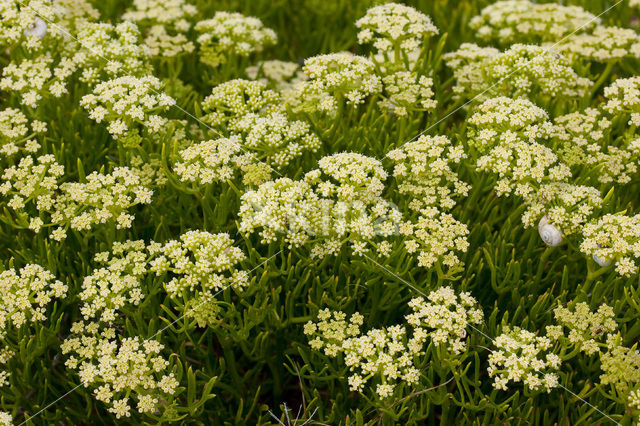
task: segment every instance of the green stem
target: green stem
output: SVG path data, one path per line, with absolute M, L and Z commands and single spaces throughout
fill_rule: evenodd
M 608 62 L 604 70 L 594 84 L 591 91 L 591 98 L 593 98 L 595 94 L 600 87 L 608 77 L 610 75 L 614 65 L 614 62 Z
M 594 270 L 593 266 L 594 262 L 590 259 L 588 259 L 587 262 L 588 271 L 587 276 L 584 287 L 586 292 L 588 289 L 592 282 L 597 278 L 609 271 L 609 267 L 600 267 Z
M 335 136 L 343 118 L 344 106 L 345 100 L 342 96 L 338 96 L 338 110 L 335 117 L 333 125 L 327 133 L 326 141 L 331 145 L 333 145 L 333 140 Z
M 547 260 L 551 253 L 555 251 L 552 247 L 547 247 L 540 258 L 540 263 L 539 261 L 538 269 L 536 274 L 535 283 L 539 283 Z

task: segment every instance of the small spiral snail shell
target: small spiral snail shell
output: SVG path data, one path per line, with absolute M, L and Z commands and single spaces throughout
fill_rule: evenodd
M 39 38 L 43 38 L 47 31 L 47 25 L 45 21 L 37 17 L 36 16 L 34 24 L 32 27 L 25 30 L 24 34 L 28 36 L 34 36 Z
M 592 256 L 593 259 L 599 266 L 603 267 L 607 267 L 608 266 L 613 262 L 609 259 L 608 259 L 597 256 L 595 254 L 593 255 Z M 600 244 L 597 244 L 598 248 L 601 248 Z
M 561 244 L 563 240 L 563 236 L 561 231 L 555 226 L 549 223 L 547 215 L 546 215 L 541 218 L 539 222 L 538 227 L 539 234 L 542 240 L 549 246 L 553 247 L 557 246 Z

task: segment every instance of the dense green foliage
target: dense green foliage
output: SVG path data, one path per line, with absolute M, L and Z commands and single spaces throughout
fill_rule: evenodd
M 604 302 L 613 308 L 619 347 L 633 347 L 640 335 L 640 301 L 638 273 L 620 274 L 615 265 L 602 267 L 580 247 L 587 234 L 582 228 L 608 214 L 640 214 L 640 172 L 631 168 L 628 180 L 601 181 L 611 163 L 574 167 L 559 181 L 591 186 L 601 198 L 581 223 L 565 230 L 562 244 L 548 247 L 539 236 L 536 205 L 527 194 L 501 193 L 494 167 L 479 168 L 477 160 L 490 152 L 477 142 L 483 127 L 470 121 L 484 100 L 501 96 L 526 98 L 549 114 L 540 124 L 589 107 L 606 109 L 605 89 L 618 79 L 634 77 L 640 69 L 639 54 L 601 61 L 567 56 L 566 69 L 556 82 L 573 72 L 591 83 L 584 91 L 578 83 L 575 94 L 545 92 L 544 84 L 520 93 L 509 81 L 525 74 L 516 64 L 504 79 L 485 74 L 486 87 L 466 86 L 446 55 L 468 42 L 507 50 L 513 44 L 481 40 L 469 22 L 492 2 L 471 0 L 419 0 L 403 2 L 430 17 L 439 33 L 424 40 L 412 72 L 430 78 L 435 107 L 409 108 L 408 115 L 394 114 L 377 104 L 382 94 L 368 94 L 354 109 L 341 92 L 335 115 L 284 97 L 255 110 L 258 115 L 269 109 L 306 124 L 306 133 L 318 135 L 318 149 L 306 149 L 279 165 L 268 148 L 251 148 L 248 134 L 259 125 L 212 119 L 212 112 L 224 109 L 205 100 L 216 86 L 236 78 L 250 79 L 246 68 L 271 58 L 298 63 L 316 55 L 347 51 L 368 58 L 374 56 L 375 47 L 359 43 L 356 22 L 381 1 L 297 0 L 190 0 L 197 10 L 190 23 L 212 18 L 217 11 L 233 11 L 258 18 L 278 35 L 276 43 L 250 55 L 230 55 L 223 64 L 211 66 L 218 54 L 196 43 L 195 50 L 172 57 L 152 56 L 134 73 L 106 75 L 107 65 L 96 58 L 97 81 L 82 81 L 82 65 L 66 82 L 67 92 L 58 97 L 46 94 L 34 105 L 27 105 L 20 89 L 0 87 L 0 110 L 19 109 L 29 121 L 46 122 L 46 131 L 28 137 L 40 143 L 36 156 L 51 154 L 64 169 L 63 182 L 87 183 L 93 171 L 106 175 L 123 166 L 142 171 L 138 184 L 153 189 L 150 201 L 131 202 L 122 210 L 133 216 L 130 228 L 109 219 L 80 230 L 66 224 L 66 238 L 56 238 L 51 225 L 35 233 L 28 214 L 19 213 L 0 190 L 0 262 L 6 271 L 38 264 L 67 286 L 66 296 L 54 298 L 46 307 L 46 319 L 17 326 L 5 322 L 4 348 L 15 353 L 1 368 L 10 375 L 0 390 L 0 409 L 10 414 L 16 424 L 304 424 L 604 424 L 637 422 L 638 408 L 629 403 L 629 391 L 640 387 L 630 376 L 627 389 L 602 382 L 602 358 L 588 355 L 559 338 L 552 345 L 563 361 L 557 372 L 559 387 L 532 390 L 521 383 L 510 383 L 507 390 L 496 389 L 487 369 L 496 338 L 512 326 L 545 336 L 546 327 L 558 324 L 554 309 L 586 302 L 593 312 Z M 401 189 L 402 181 L 392 176 L 397 160 L 387 154 L 420 136 L 446 135 L 451 146 L 462 147 L 467 157 L 449 161 L 454 175 L 471 186 L 466 195 L 457 194 L 452 206 L 440 209 L 468 227 L 468 248 L 454 250 L 461 263 L 438 260 L 427 265 L 406 248 L 406 235 L 364 238 L 372 249 L 362 256 L 343 243 L 332 255 L 314 256 L 311 243 L 294 245 L 277 232 L 273 242 L 265 242 L 259 233 L 266 224 L 248 230 L 241 208 L 246 192 L 257 191 L 261 182 L 285 178 L 303 182 L 308 172 L 323 167 L 321 181 L 331 174 L 317 161 L 333 154 L 352 152 L 377 159 L 385 170 L 379 196 L 393 207 L 379 218 L 381 222 L 397 211 L 414 224 L 424 215 L 410 203 L 421 196 Z M 70 354 L 60 348 L 64 341 L 78 332 L 71 325 L 83 319 L 83 282 L 108 262 L 94 257 L 101 252 L 114 253 L 114 243 L 141 240 L 166 244 L 192 230 L 229 234 L 231 244 L 215 255 L 227 256 L 231 246 L 243 251 L 230 265 L 208 270 L 195 281 L 205 287 L 207 275 L 226 270 L 247 272 L 247 280 L 206 288 L 214 298 L 202 308 L 199 297 L 189 285 L 173 292 L 167 282 L 180 275 L 178 267 L 135 274 L 144 297 L 136 304 L 127 299 L 105 323 L 123 338 L 155 339 L 164 346 L 160 352 L 180 385 L 163 403 L 171 408 L 140 414 L 132 403 L 130 417 L 117 418 L 67 363 Z M 454 355 L 429 342 L 415 364 L 421 374 L 417 384 L 400 383 L 389 398 L 380 398 L 372 384 L 359 392 L 350 390 L 348 379 L 351 373 L 342 356 L 332 357 L 312 347 L 304 326 L 324 309 L 363 314 L 363 331 L 404 323 L 411 300 L 445 286 L 472 294 L 483 314 L 482 322 L 467 328 L 465 350 Z M 98 123 L 81 100 L 101 83 L 127 74 L 156 76 L 161 90 L 177 102 L 154 110 L 165 121 L 153 130 L 132 119 L 135 132 L 117 138 L 108 118 Z M 178 163 L 189 161 L 181 151 L 192 145 L 234 133 L 255 156 L 246 161 L 252 168 L 233 167 L 230 175 L 210 183 L 181 179 Z M 600 18 L 601 25 L 640 29 L 638 14 L 626 1 L 585 0 L 564 2 L 581 7 Z M 603 144 L 620 146 L 640 136 L 630 121 L 631 110 L 602 112 L 612 121 Z M 103 22 L 117 24 L 132 6 L 129 0 L 89 1 Z M 38 55 L 24 46 L 25 41 L 7 42 L 0 36 L 0 69 Z M 75 48 L 66 35 L 41 47 L 57 60 Z M 18 155 L 0 154 L 0 167 L 5 171 L 32 154 L 20 146 Z M 548 147 L 562 158 L 563 138 L 550 132 Z M 157 253 L 145 248 L 137 249 L 150 265 Z M 322 184 L 309 178 L 309 191 L 319 193 Z M 37 217 L 55 222 L 30 201 Z M 545 184 L 528 178 L 526 183 L 537 191 Z M 211 247 L 204 252 L 205 262 L 215 262 Z M 198 34 L 195 27 L 184 33 L 195 43 Z M 60 188 L 60 193 L 73 198 L 73 189 Z M 375 192 L 370 187 L 356 190 L 359 195 Z M 377 61 L 372 74 L 385 74 Z M 521 42 L 543 45 L 544 39 Z M 0 185 L 11 179 L 4 171 Z M 535 210 L 527 225 L 527 209 Z M 272 169 L 259 171 L 263 161 Z M 636 165 L 639 157 L 624 157 Z M 106 192 L 118 192 L 106 183 Z M 313 99 L 313 92 L 298 100 Z

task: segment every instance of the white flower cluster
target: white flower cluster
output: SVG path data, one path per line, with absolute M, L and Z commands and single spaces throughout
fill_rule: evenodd
M 315 56 L 306 59 L 303 70 L 310 80 L 299 83 L 296 87 L 296 96 L 303 101 L 297 108 L 316 112 L 325 113 L 331 116 L 335 116 L 345 103 L 355 108 L 360 104 L 364 102 L 367 97 L 379 94 L 382 90 L 382 83 L 380 77 L 375 72 L 374 65 L 369 59 L 349 53 L 345 52 Z
M 0 135 L 3 146 L 8 141 L 24 138 L 23 137 L 27 134 L 29 130 L 27 126 L 28 122 L 27 118 L 20 110 L 12 108 L 7 108 L 0 111 Z M 45 128 L 46 130 L 46 124 L 43 123 Z
M 415 366 L 412 360 L 413 353 L 407 349 L 406 336 L 406 329 L 400 326 L 392 326 L 386 328 L 369 330 L 366 334 L 348 339 L 342 343 L 342 350 L 344 354 L 345 364 L 353 371 L 358 371 L 350 376 L 348 380 L 351 390 L 362 391 L 369 376 L 379 375 L 381 383 L 376 386 L 376 394 L 382 399 L 392 397 L 394 390 L 394 381 L 402 380 L 410 385 L 417 383 L 420 377 L 420 372 Z
M 1 349 L 0 350 L 0 364 L 6 364 L 15 354 L 13 351 L 5 347 Z
M 397 3 L 388 3 L 373 7 L 367 10 L 365 16 L 356 21 L 355 25 L 360 29 L 358 36 L 358 43 L 363 44 L 372 43 L 375 48 L 389 59 L 387 55 L 394 54 L 394 62 L 401 62 L 400 58 L 395 57 L 399 51 L 412 51 L 421 48 L 426 39 L 438 34 L 438 30 L 428 16 L 411 7 Z
M 0 425 L 5 426 L 13 426 L 13 419 L 10 413 L 4 412 L 5 411 L 0 411 Z
M 414 365 L 413 358 L 418 354 L 410 348 L 419 346 L 422 350 L 421 345 L 411 345 L 407 343 L 406 329 L 399 325 L 378 329 L 373 329 L 362 335 L 360 329 L 364 318 L 356 312 L 347 323 L 345 313 L 337 311 L 332 313 L 328 308 L 318 312 L 318 323 L 309 322 L 305 325 L 304 330 L 311 340 L 309 345 L 316 350 L 324 349 L 326 356 L 335 357 L 340 353 L 352 374 L 347 378 L 351 390 L 362 392 L 368 381 L 375 377 L 379 382 L 375 391 L 382 400 L 393 395 L 396 383 L 402 381 L 411 385 L 419 382 L 420 372 Z
M 455 77 L 456 83 L 452 88 L 456 98 L 460 98 L 464 95 L 473 98 L 473 92 L 482 101 L 499 90 L 493 91 L 489 81 L 493 76 L 484 70 L 484 66 L 486 66 L 503 53 L 492 47 L 481 47 L 472 43 L 463 43 L 458 50 L 444 54 L 443 57 L 447 65 L 452 71 Z M 501 85 L 500 90 L 505 88 L 503 82 L 499 80 L 493 84 Z M 486 95 L 484 91 L 492 93 Z M 508 82 L 511 86 L 513 82 L 509 81 Z M 519 70 L 513 73 L 519 73 Z
M 525 99 L 514 99 L 501 97 L 489 99 L 479 106 L 469 120 L 468 142 L 471 147 L 484 154 L 476 162 L 477 170 L 491 173 L 497 175 L 498 179 L 495 189 L 499 196 L 513 193 L 519 196 L 530 197 L 537 193 L 543 184 L 565 181 L 572 176 L 570 168 L 559 160 L 553 150 L 545 145 L 554 133 L 554 125 L 548 121 L 546 112 Z
M 601 146 L 605 144 L 607 132 L 611 126 L 611 121 L 604 117 L 600 110 L 595 108 L 588 108 L 583 111 L 575 111 L 571 113 L 559 116 L 554 119 L 554 137 L 561 141 L 562 145 L 558 151 L 559 154 L 565 163 L 571 166 L 583 164 L 590 164 L 597 160 L 595 155 L 601 151 Z
M 61 346 L 62 354 L 70 354 L 65 364 L 68 368 L 76 370 L 84 387 L 93 389 L 94 397 L 108 406 L 108 411 L 114 414 L 118 419 L 131 416 L 131 404 L 136 403 L 135 407 L 139 413 L 158 414 L 163 407 L 167 407 L 179 384 L 173 373 L 168 372 L 170 362 L 160 354 L 165 347 L 156 340 L 144 340 L 140 337 L 118 338 L 114 328 L 100 329 L 97 323 L 88 323 L 76 322 L 72 327 L 73 335 L 65 340 Z
M 167 95 L 158 91 L 162 88 L 162 83 L 156 77 L 150 76 L 140 77 L 126 76 L 100 83 L 94 88 L 93 93 L 83 96 L 80 103 L 89 113 L 89 117 L 99 123 L 103 121 L 108 123 L 107 130 L 116 139 L 123 137 L 135 137 L 138 133 L 138 125 L 142 125 L 150 132 L 159 132 L 168 120 L 156 112 L 166 111 L 170 106 L 175 104 L 175 100 Z
M 382 165 L 377 159 L 357 153 L 344 152 L 323 157 L 318 161 L 319 169 L 308 173 L 305 178 L 311 182 L 317 183 L 319 192 L 325 197 L 335 196 L 339 201 L 348 201 L 356 199 L 366 202 L 376 201 L 384 189 L 383 181 L 387 179 L 387 174 Z M 319 179 L 323 173 L 329 179 L 323 180 Z
M 284 167 L 300 156 L 306 151 L 315 152 L 320 148 L 321 142 L 317 135 L 311 132 L 309 124 L 300 120 L 291 121 L 286 113 L 274 111 L 263 115 L 252 113 L 247 114 L 230 123 L 231 130 L 242 136 L 245 148 L 257 153 L 260 159 L 277 167 Z
M 525 228 L 537 226 L 542 218 L 557 228 L 564 235 L 568 235 L 582 231 L 583 225 L 591 219 L 596 208 L 600 207 L 603 201 L 599 190 L 595 188 L 563 182 L 552 182 L 541 185 L 538 190 L 525 196 L 526 209 L 522 216 L 522 220 Z
M 581 302 L 571 308 L 569 307 L 559 306 L 554 309 L 555 320 L 558 325 L 546 326 L 547 336 L 554 340 L 563 340 L 576 347 L 588 355 L 592 355 L 601 351 L 600 347 L 607 336 L 613 333 L 617 330 L 617 326 L 613 309 L 610 305 L 601 304 L 596 312 L 592 312 L 587 303 Z M 567 335 L 563 334 L 565 326 L 569 331 Z
M 476 308 L 476 301 L 467 292 L 457 296 L 449 286 L 429 293 L 428 302 L 421 298 L 414 299 L 408 304 L 414 312 L 406 316 L 407 325 L 399 325 L 369 330 L 365 335 L 360 331 L 364 318 L 358 313 L 353 314 L 348 321 L 343 312 L 326 309 L 320 311 L 316 322 L 310 321 L 304 325 L 304 332 L 310 340 L 310 346 L 315 350 L 322 350 L 325 355 L 334 358 L 340 356 L 351 372 L 348 381 L 351 391 L 363 392 L 368 381 L 373 380 L 376 384 L 375 391 L 382 400 L 393 395 L 396 385 L 403 382 L 409 385 L 414 385 L 420 381 L 420 374 L 415 361 L 424 355 L 431 342 L 438 346 L 443 344 L 451 351 L 450 355 L 460 355 L 464 350 L 467 324 L 479 324 L 482 320 L 482 312 Z
M 165 186 L 168 181 L 167 175 L 163 169 L 162 160 L 157 157 L 149 157 L 145 160 L 142 156 L 133 154 L 129 161 L 130 169 L 139 177 L 141 185 L 151 189 L 161 188 Z
M 126 12 L 120 17 L 124 20 L 131 21 L 146 27 L 159 25 L 177 30 L 181 32 L 185 32 L 189 30 L 191 26 L 189 20 L 197 14 L 197 8 L 193 5 L 188 3 L 184 0 L 133 0 L 133 7 Z
M 70 59 L 63 58 L 55 65 L 52 57 L 48 54 L 43 54 L 31 59 L 25 59 L 18 63 L 12 62 L 2 69 L 2 77 L 0 80 L 0 90 L 9 91 L 13 93 L 20 94 L 22 102 L 26 107 L 36 108 L 39 102 L 44 96 L 51 95 L 55 97 L 59 97 L 68 92 L 66 87 L 67 79 L 76 69 L 77 65 Z
M 248 17 L 238 13 L 218 11 L 213 18 L 201 21 L 195 25 L 195 29 L 200 35 L 197 40 L 201 50 L 201 58 L 203 62 L 213 67 L 226 63 L 232 55 L 242 56 L 246 57 L 256 52 L 261 52 L 264 48 L 276 44 L 277 36 L 273 30 L 265 27 L 260 19 L 253 17 Z
M 401 219 L 401 213 L 380 196 L 384 187 L 382 182 L 387 176 L 379 161 L 356 153 L 340 153 L 320 159 L 320 168 L 307 173 L 303 179 L 298 181 L 282 178 L 262 184 L 255 190 L 247 192 L 242 196 L 240 212 L 241 221 L 239 228 L 242 233 L 251 233 L 261 228 L 260 234 L 263 243 L 276 242 L 280 233 L 289 247 L 299 247 L 308 242 L 312 244 L 311 257 L 322 257 L 337 253 L 346 241 L 350 241 L 355 254 L 363 254 L 368 244 L 376 245 L 375 241 L 382 238 L 377 247 L 379 253 L 385 256 L 389 254 L 390 244 L 383 239 L 394 234 Z
M 179 240 L 171 240 L 164 243 L 151 242 L 147 245 L 141 240 L 114 243 L 110 252 L 103 252 L 96 254 L 95 259 L 101 266 L 93 270 L 91 274 L 84 278 L 80 299 L 84 302 L 80 309 L 85 319 L 110 325 L 119 318 L 118 313 L 127 305 L 138 305 L 145 297 L 141 284 L 146 277 L 155 276 L 154 280 L 163 282 L 166 290 L 171 298 L 183 298 L 181 308 L 187 312 L 196 301 L 212 299 L 213 291 L 221 291 L 229 287 L 240 288 L 248 286 L 248 274 L 235 266 L 247 257 L 242 250 L 233 246 L 233 242 L 227 233 L 212 234 L 205 231 L 189 231 L 180 235 Z
M 91 84 L 123 76 L 145 76 L 150 70 L 147 62 L 149 53 L 145 45 L 140 43 L 141 34 L 138 28 L 134 23 L 125 21 L 115 25 L 101 22 L 97 23 L 86 23 L 80 26 L 77 36 L 80 46 L 73 55 L 73 62 L 82 69 L 80 80 Z
M 626 57 L 640 58 L 640 36 L 635 30 L 618 27 L 613 27 L 597 26 L 594 30 L 588 33 L 581 33 L 573 35 L 564 42 L 554 47 L 564 55 L 571 58 L 581 58 L 589 61 L 608 62 L 618 61 Z
M 495 389 L 507 390 L 507 382 L 517 383 L 522 382 L 527 389 L 534 391 L 546 390 L 548 392 L 559 385 L 557 372 L 561 363 L 560 357 L 550 351 L 551 345 L 550 338 L 537 336 L 533 333 L 518 327 L 505 327 L 504 331 L 494 341 L 495 348 L 489 356 L 488 374 L 494 378 L 493 385 Z
M 454 198 L 467 196 L 470 185 L 459 179 L 457 172 L 451 167 L 458 164 L 467 157 L 462 146 L 453 146 L 451 140 L 445 136 L 436 136 L 422 135 L 417 139 L 387 153 L 387 157 L 394 161 L 393 176 L 397 182 L 399 193 L 412 196 L 408 206 L 415 211 L 428 206 L 433 206 L 449 210 L 455 206 Z
M 638 272 L 637 262 L 640 257 L 640 215 L 631 216 L 606 214 L 596 221 L 586 224 L 582 231 L 584 239 L 580 246 L 582 252 L 604 262 L 615 262 L 616 270 L 619 274 L 627 277 Z
M 310 125 L 304 121 L 291 120 L 281 107 L 279 95 L 274 91 L 266 88 L 266 84 L 262 82 L 243 80 L 232 80 L 214 88 L 212 94 L 203 101 L 203 110 L 208 113 L 203 119 L 233 136 L 240 136 L 243 148 L 249 152 L 255 153 L 258 159 L 276 167 L 284 167 L 307 151 L 316 152 L 321 144 L 319 138 L 310 131 Z
M 470 244 L 466 238 L 469 233 L 467 225 L 456 220 L 451 214 L 445 213 L 434 207 L 425 207 L 419 211 L 417 220 L 403 222 L 399 228 L 399 233 L 405 237 L 405 250 L 410 254 L 417 253 L 418 266 L 429 268 L 436 264 L 442 264 L 449 267 L 453 267 L 462 264 L 455 251 L 466 252 Z
M 482 100 L 495 96 L 503 95 L 517 97 L 532 97 L 541 96 L 547 99 L 559 96 L 566 98 L 582 97 L 593 84 L 590 79 L 579 76 L 571 66 L 569 60 L 563 56 L 555 54 L 540 46 L 520 44 L 515 44 L 506 51 L 496 55 L 491 51 L 481 50 L 472 55 L 468 53 L 472 50 L 471 45 L 463 46 L 464 52 L 455 53 L 448 57 L 448 65 L 453 67 L 456 84 L 453 89 L 457 95 Z
M 597 180 L 601 183 L 610 183 L 614 182 L 622 184 L 629 183 L 637 174 L 640 161 L 640 139 L 637 139 L 626 146 L 617 147 L 612 145 L 605 145 L 606 152 L 599 152 L 595 153 L 594 158 L 588 156 L 587 160 L 592 163 L 597 171 Z
M 67 220 L 71 228 L 77 230 L 87 230 L 94 224 L 105 223 L 110 220 L 115 220 L 117 229 L 130 228 L 134 217 L 124 211 L 135 205 L 150 203 L 153 191 L 141 185 L 140 177 L 130 169 L 125 167 L 118 167 L 108 174 L 93 172 L 86 177 L 86 182 L 69 182 L 59 185 L 62 193 L 54 203 L 54 212 L 51 216 L 53 223 L 61 223 Z
M 610 85 L 604 89 L 604 95 L 608 100 L 604 107 L 607 112 L 615 115 L 630 114 L 629 126 L 640 127 L 640 76 L 628 78 L 620 78 L 616 80 Z
M 255 190 L 249 191 L 242 195 L 239 215 L 241 219 L 239 226 L 240 233 L 254 233 L 257 229 L 262 228 L 259 234 L 264 244 L 276 241 L 279 233 L 284 233 L 284 240 L 291 247 L 299 247 L 318 234 L 323 235 L 328 233 L 328 229 L 322 229 L 323 222 L 327 222 L 328 218 L 322 219 L 323 208 L 328 212 L 332 211 L 324 205 L 333 206 L 330 201 L 321 200 L 307 181 L 295 181 L 288 178 L 280 178 L 273 181 L 265 182 Z
M 453 70 L 461 69 L 470 64 L 475 64 L 497 56 L 501 54 L 500 50 L 493 47 L 482 47 L 473 43 L 462 43 L 458 49 L 452 52 L 444 53 L 443 58 L 447 66 Z
M 100 13 L 90 2 L 90 0 L 57 0 L 53 1 L 54 7 L 64 9 L 60 17 L 60 25 L 72 33 L 77 33 L 78 28 L 86 22 L 94 22 L 100 19 Z M 55 27 L 51 29 L 56 34 L 56 29 Z
M 527 196 L 531 194 L 544 183 L 565 181 L 572 175 L 569 167 L 559 161 L 553 150 L 539 143 L 517 140 L 511 143 L 498 145 L 486 155 L 479 158 L 477 162 L 477 170 L 498 175 L 498 180 L 494 190 L 500 196 L 513 193 L 519 196 Z
M 204 231 L 188 231 L 180 236 L 180 240 L 171 240 L 154 249 L 158 253 L 150 263 L 150 271 L 159 276 L 166 275 L 171 278 L 165 285 L 167 293 L 174 298 L 187 296 L 186 294 L 209 297 L 213 291 L 221 291 L 229 287 L 240 288 L 248 285 L 248 275 L 245 271 L 236 269 L 236 265 L 245 259 L 245 255 L 241 249 L 233 246 L 233 241 L 227 233 L 212 234 Z
M 190 21 L 197 13 L 196 7 L 182 0 L 170 0 L 166 1 L 152 0 L 134 0 L 133 7 L 122 15 L 122 19 L 134 22 L 142 28 L 145 35 L 144 42 L 152 56 L 158 56 L 167 58 L 176 56 L 182 53 L 190 53 L 194 51 L 195 47 L 194 43 L 189 40 L 185 34 L 191 27 Z
M 257 81 L 252 81 L 240 79 L 234 79 L 221 84 L 213 88 L 212 93 L 203 100 L 202 105 L 203 109 L 207 114 L 201 118 L 206 122 L 217 127 L 227 127 L 229 122 L 250 113 L 259 114 L 280 110 L 280 98 L 277 92 L 267 88 L 265 83 Z
M 467 327 L 471 324 L 482 324 L 484 313 L 478 308 L 476 299 L 466 292 L 457 295 L 451 287 L 442 287 L 429 293 L 426 300 L 422 298 L 414 298 L 408 303 L 413 312 L 405 317 L 407 322 L 414 328 L 412 343 L 418 343 L 425 342 L 428 337 L 437 346 L 444 345 L 453 353 L 458 355 L 464 352 L 466 348 Z M 412 349 L 417 352 L 421 352 L 417 347 Z
M 37 162 L 30 156 L 22 157 L 17 165 L 5 169 L 1 177 L 0 194 L 11 199 L 5 204 L 10 208 L 16 211 L 23 211 L 27 203 L 36 200 L 39 206 L 43 208 L 51 208 L 54 203 L 54 196 L 55 192 L 58 188 L 58 181 L 64 173 L 64 168 L 56 162 L 52 155 L 43 155 L 37 158 Z
M 487 41 L 494 40 L 503 45 L 519 42 L 528 43 L 538 43 L 546 41 L 555 41 L 575 32 L 580 31 L 587 31 L 597 25 L 601 21 L 597 17 L 578 6 L 566 6 L 555 3 L 536 3 L 526 0 L 507 0 L 505 1 L 498 1 L 484 8 L 479 15 L 472 18 L 469 24 L 472 29 L 476 30 L 476 36 L 482 40 Z
M 152 191 L 141 185 L 139 176 L 127 167 L 118 167 L 108 174 L 94 172 L 87 176 L 85 182 L 71 182 L 61 183 L 57 182 L 64 173 L 64 168 L 56 162 L 52 155 L 42 155 L 35 160 L 29 156 L 22 157 L 18 165 L 5 169 L 0 179 L 0 195 L 10 199 L 5 205 L 16 213 L 16 227 L 31 229 L 38 233 L 42 227 L 58 226 L 51 233 L 52 238 L 59 241 L 65 238 L 67 227 L 79 231 L 90 229 L 93 225 L 115 220 L 117 228 L 130 228 L 134 217 L 126 212 L 131 207 L 138 204 L 147 204 L 151 202 Z M 48 217 L 47 223 L 42 219 Z
M 231 137 L 205 141 L 190 146 L 179 152 L 173 170 L 182 182 L 193 182 L 198 185 L 205 185 L 228 180 L 233 178 L 238 170 L 242 171 L 244 184 L 259 184 L 269 179 L 271 170 L 266 164 L 257 161 L 254 154 L 243 152 L 239 135 Z
M 16 353 L 12 350 L 5 347 L 0 350 L 0 365 L 6 365 Z M 0 371 L 0 387 L 3 387 L 9 385 L 9 381 L 10 373 L 6 371 Z M 0 424 L 2 424 L 2 415 L 0 411 Z
M 604 116 L 601 110 L 594 108 L 588 108 L 581 112 L 577 111 L 558 117 L 554 121 L 554 139 L 559 145 L 556 150 L 559 157 L 564 163 L 575 169 L 576 175 L 582 171 L 594 182 L 605 184 L 615 183 L 624 184 L 630 182 L 638 170 L 638 161 L 640 157 L 640 153 L 633 143 L 622 144 L 618 147 L 610 141 L 611 120 Z
M 47 127 L 46 123 L 34 119 L 30 124 L 26 116 L 20 110 L 12 108 L 7 108 L 0 111 L 0 154 L 7 156 L 11 156 L 22 150 L 29 153 L 34 153 L 40 148 L 40 144 L 33 138 L 34 134 L 46 132 Z M 28 128 L 31 127 L 32 133 Z
M 310 344 L 313 349 L 318 350 L 322 349 L 326 356 L 334 357 L 338 355 L 344 341 L 350 338 L 355 337 L 361 334 L 360 328 L 363 324 L 364 317 L 357 312 L 347 321 L 346 316 L 343 312 L 337 311 L 332 312 L 327 308 L 319 311 L 317 318 L 318 322 L 308 321 L 304 327 L 304 333 L 310 337 Z
M 616 393 L 621 396 L 630 395 L 633 388 L 637 389 L 640 384 L 640 354 L 635 345 L 631 348 L 620 345 L 621 335 L 607 335 L 607 351 L 600 355 L 601 369 L 600 383 L 604 385 L 610 385 L 614 388 Z
M 215 299 L 206 295 L 199 296 L 195 296 L 190 299 L 188 308 L 183 311 L 185 318 L 193 318 L 198 327 L 205 328 L 214 325 L 219 325 L 223 320 L 220 314 L 222 309 Z
M 245 71 L 251 80 L 262 78 L 265 80 L 258 80 L 266 84 L 270 82 L 277 84 L 275 85 L 281 84 L 297 76 L 302 79 L 303 79 L 300 66 L 296 63 L 292 62 L 277 60 L 269 60 L 265 61 L 260 61 L 254 66 L 247 67 Z
M 186 53 L 194 52 L 195 46 L 184 34 L 176 34 L 174 35 L 168 32 L 164 26 L 160 25 L 157 25 L 152 27 L 148 30 L 144 41 L 145 45 L 148 49 L 151 56 L 156 57 L 171 58 Z
M 496 146 L 509 143 L 518 140 L 534 141 L 541 136 L 547 136 L 546 127 L 551 131 L 553 127 L 549 125 L 539 126 L 548 120 L 548 115 L 545 111 L 526 99 L 515 99 L 507 97 L 495 97 L 487 100 L 478 106 L 474 108 L 474 112 L 468 120 L 469 126 L 468 134 L 469 144 L 480 153 L 485 153 Z
M 144 241 L 137 241 L 115 242 L 112 247 L 111 252 L 103 252 L 95 254 L 95 261 L 104 266 L 94 269 L 89 275 L 84 278 L 79 296 L 83 303 L 79 309 L 85 320 L 93 320 L 108 324 L 113 323 L 118 317 L 118 312 L 127 304 L 138 305 L 144 297 L 141 287 L 141 278 L 148 272 L 147 265 L 149 258 Z
M 383 111 L 387 111 L 398 116 L 407 116 L 410 112 L 425 111 L 434 111 L 437 105 L 437 101 L 433 99 L 434 93 L 432 88 L 433 84 L 433 80 L 425 76 L 405 71 L 404 70 L 382 77 L 383 89 L 383 98 L 377 103 Z
M 0 272 L 0 339 L 4 339 L 11 328 L 19 328 L 26 324 L 37 322 L 42 322 L 47 320 L 46 312 L 48 304 L 54 300 L 66 297 L 68 288 L 65 284 L 58 280 L 48 271 L 36 264 L 28 264 L 18 270 L 11 269 Z M 6 352 L 3 357 L 9 356 Z

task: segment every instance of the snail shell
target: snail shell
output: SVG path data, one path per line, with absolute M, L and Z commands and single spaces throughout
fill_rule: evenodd
M 592 255 L 593 260 L 600 266 L 602 267 L 606 267 L 610 265 L 612 260 L 604 259 L 595 255 Z
M 593 259 L 599 266 L 603 267 L 607 267 L 608 266 L 613 262 L 609 259 L 608 259 L 597 256 L 595 254 L 593 255 L 592 256 Z M 600 244 L 597 244 L 598 248 L 601 248 Z
M 549 223 L 547 215 L 546 215 L 541 218 L 539 222 L 538 227 L 539 234 L 542 240 L 549 246 L 553 247 L 557 246 L 561 244 L 563 240 L 563 236 L 561 231 L 555 226 Z
M 47 26 L 46 22 L 38 17 L 36 17 L 34 24 L 32 27 L 25 30 L 24 34 L 28 36 L 34 36 L 39 38 L 43 38 L 47 31 Z

